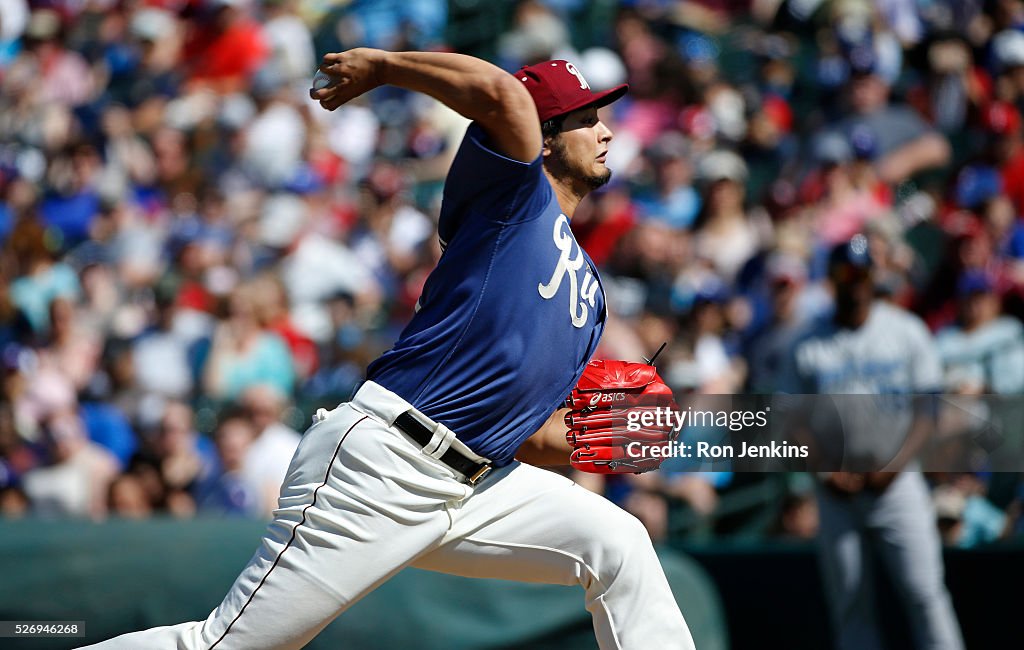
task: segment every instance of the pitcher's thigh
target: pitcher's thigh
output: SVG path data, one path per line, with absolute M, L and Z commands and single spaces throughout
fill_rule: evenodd
M 597 576 L 598 567 L 604 574 L 613 574 L 632 555 L 654 555 L 649 536 L 640 521 L 603 497 L 583 488 L 564 476 L 523 463 L 503 470 L 498 481 L 473 495 L 454 514 L 455 520 L 441 547 L 416 560 L 413 566 L 460 575 L 568 585 L 579 584 Z

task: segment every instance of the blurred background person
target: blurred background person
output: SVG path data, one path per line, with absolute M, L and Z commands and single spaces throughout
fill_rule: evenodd
M 832 248 L 828 261 L 828 277 L 834 289 L 835 311 L 817 322 L 792 346 L 792 379 L 782 388 L 791 393 L 811 393 L 833 397 L 834 407 L 816 401 L 806 425 L 819 440 L 838 439 L 839 459 L 828 466 L 842 471 L 822 472 L 817 491 L 820 517 L 819 558 L 838 649 L 884 648 L 876 603 L 874 552 L 895 584 L 917 648 L 964 648 L 955 612 L 943 579 L 943 561 L 933 505 L 916 455 L 932 435 L 938 419 L 933 395 L 941 390 L 941 364 L 933 339 L 920 319 L 876 297 L 873 270 L 866 237 L 859 235 Z M 885 402 L 895 392 L 898 402 Z M 874 395 L 873 403 L 860 397 Z M 825 410 L 837 413 L 831 419 Z
M 295 379 L 293 358 L 285 343 L 276 335 L 263 329 L 258 318 L 257 304 L 252 285 L 242 285 L 233 290 L 228 297 L 225 317 L 216 327 L 210 345 L 203 376 L 203 386 L 206 393 L 215 398 L 230 400 L 239 397 L 246 387 L 262 383 L 270 384 L 283 393 L 291 393 Z
M 216 474 L 208 477 L 196 490 L 197 509 L 200 513 L 239 516 L 258 516 L 267 514 L 260 492 L 261 485 L 250 481 L 245 475 L 243 468 L 257 431 L 252 422 L 243 411 L 228 410 L 223 416 L 213 434 L 218 456 L 218 470 Z
M 966 271 L 957 283 L 960 311 L 957 323 L 941 331 L 937 337 L 938 350 L 942 358 L 946 374 L 946 389 L 954 393 L 971 394 L 997 393 L 1002 394 L 1019 394 L 1024 391 L 1024 328 L 1019 320 L 1001 315 L 1001 302 L 992 281 L 984 271 Z
M 109 452 L 89 440 L 83 424 L 74 412 L 62 411 L 51 414 L 47 419 L 42 434 L 45 451 L 44 463 L 26 473 L 23 478 L 24 491 L 34 512 L 44 516 L 65 516 L 101 518 L 107 513 L 107 492 L 118 471 L 117 462 Z
M 277 507 L 278 497 L 292 457 L 301 439 L 301 435 L 282 421 L 287 404 L 285 395 L 272 386 L 264 384 L 250 387 L 243 394 L 240 401 L 253 429 L 252 439 L 247 446 L 238 471 L 241 478 L 256 490 L 259 512 L 267 516 Z

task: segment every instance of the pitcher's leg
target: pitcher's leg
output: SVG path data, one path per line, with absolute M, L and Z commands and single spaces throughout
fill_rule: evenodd
M 312 428 L 306 435 L 293 460 L 275 517 L 259 548 L 220 605 L 204 622 L 188 623 L 121 636 L 93 647 L 108 650 L 214 650 L 300 649 L 342 611 L 441 540 L 450 523 L 445 503 L 464 497 L 467 489 L 434 467 L 411 444 L 391 434 L 376 421 L 341 406 L 343 412 Z
M 495 481 L 485 484 L 453 512 L 454 524 L 445 544 L 415 561 L 413 566 L 460 575 L 568 585 L 580 584 L 586 591 L 586 609 L 592 614 L 598 643 L 602 649 L 658 650 L 691 649 L 695 646 L 646 531 L 637 519 L 600 496 L 555 473 L 519 463 L 499 471 Z

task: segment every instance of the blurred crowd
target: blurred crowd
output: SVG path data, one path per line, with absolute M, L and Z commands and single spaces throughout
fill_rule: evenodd
M 435 230 L 444 177 L 467 121 L 426 97 L 384 87 L 333 112 L 323 111 L 306 93 L 323 53 L 363 45 L 393 49 L 453 49 L 487 57 L 507 70 L 549 58 L 573 59 L 595 89 L 629 81 L 630 94 L 601 113 L 615 135 L 608 161 L 614 180 L 579 209 L 572 228 L 602 271 L 612 313 L 599 356 L 637 360 L 670 342 L 658 362 L 665 380 L 681 393 L 773 393 L 786 353 L 805 323 L 831 308 L 824 267 L 830 247 L 859 233 L 867 236 L 882 297 L 919 314 L 930 327 L 943 360 L 949 393 L 1024 394 L 1024 2 L 1017 0 L 622 0 L 527 0 L 511 3 L 448 3 L 443 0 L 0 0 L 0 362 L 0 513 L 94 517 L 210 513 L 269 516 L 292 453 L 312 412 L 348 399 L 368 363 L 397 338 L 439 253 Z M 808 477 L 676 472 L 593 484 L 641 516 L 658 539 L 676 531 L 727 534 L 747 529 L 794 538 L 812 538 L 818 525 Z M 940 528 L 949 544 L 969 546 L 1014 534 L 1020 478 L 980 470 L 972 474 L 932 476 Z

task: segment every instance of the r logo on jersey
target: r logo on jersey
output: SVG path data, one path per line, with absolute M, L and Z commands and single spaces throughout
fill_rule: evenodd
M 587 305 L 591 308 L 595 308 L 595 299 L 599 285 L 590 268 L 585 262 L 583 250 L 577 246 L 577 255 L 570 260 L 574 239 L 569 229 L 568 220 L 563 213 L 554 222 L 553 237 L 555 245 L 560 250 L 560 256 L 550 279 L 547 283 L 538 284 L 538 291 L 542 298 L 549 300 L 557 294 L 564 277 L 569 276 L 569 316 L 574 327 L 581 328 L 585 325 L 589 311 Z M 578 272 L 586 265 L 582 283 L 579 279 Z

